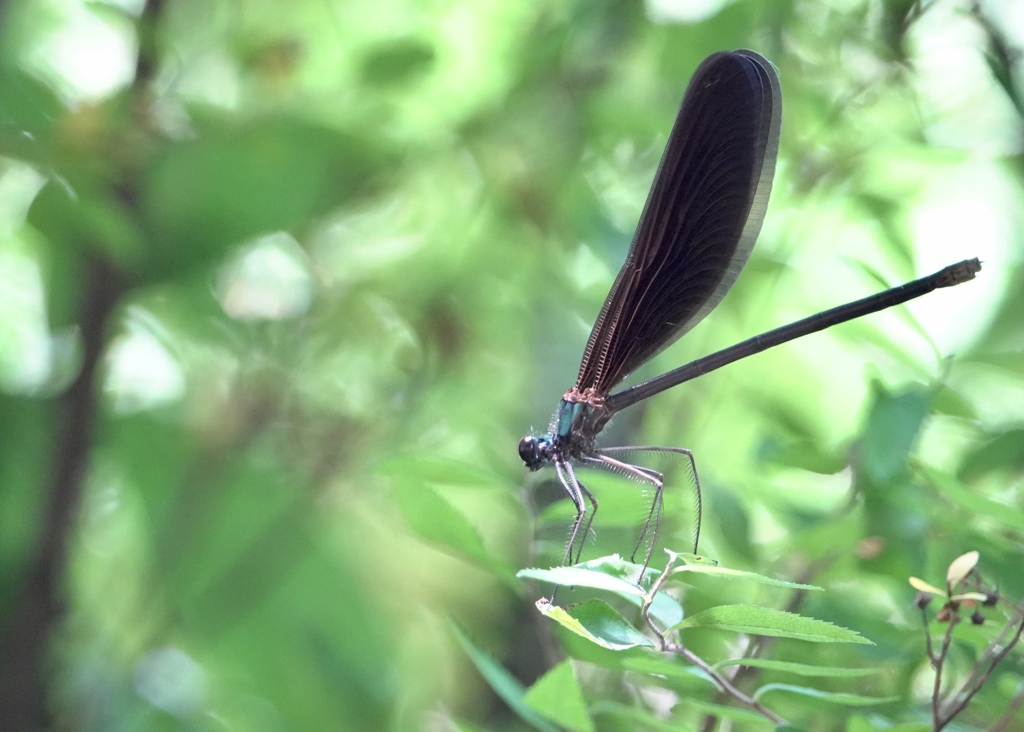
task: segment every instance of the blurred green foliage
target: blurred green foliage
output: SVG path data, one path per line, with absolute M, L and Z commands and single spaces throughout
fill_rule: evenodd
M 691 669 L 645 652 L 600 652 L 557 630 L 530 605 L 547 589 L 515 578 L 518 568 L 556 564 L 572 510 L 544 475 L 527 477 L 514 449 L 523 432 L 542 429 L 574 375 L 590 325 L 621 261 L 690 72 L 711 51 L 751 46 L 778 64 L 784 95 L 782 154 L 762 238 L 737 286 L 710 318 L 648 367 L 650 375 L 777 325 L 976 255 L 985 262 L 979 280 L 736 364 L 633 409 L 610 426 L 606 440 L 694 448 L 707 503 L 702 551 L 735 567 L 822 586 L 801 612 L 860 633 L 876 645 L 820 647 L 788 639 L 773 645 L 773 659 L 884 673 L 817 680 L 829 691 L 898 699 L 855 716 L 811 697 L 779 695 L 777 712 L 807 729 L 873 729 L 926 720 L 930 678 L 908 573 L 940 585 L 948 562 L 977 548 L 984 572 L 1011 599 L 1023 595 L 1024 353 L 1020 20 L 1011 3 L 752 0 L 702 3 L 610 0 L 480 3 L 165 0 L 159 3 L 11 0 L 0 8 L 0 494 L 0 636 L 28 603 L 56 491 L 74 515 L 49 587 L 63 601 L 43 661 L 46 717 L 55 728 L 88 730 L 507 729 L 554 726 L 515 694 L 554 669 L 528 698 L 550 710 L 564 688 L 571 703 L 552 722 L 604 729 L 695 728 L 720 699 Z M 595 476 L 602 508 L 584 558 L 631 550 L 645 508 L 633 490 Z M 695 580 L 682 599 L 688 615 L 722 603 L 786 607 L 789 590 Z M 1019 652 L 998 669 L 963 724 L 990 725 L 1020 691 L 1024 668 Z M 685 551 L 692 532 L 692 500 L 683 487 L 668 496 L 663 546 Z M 94 405 L 74 421 L 67 409 L 93 344 L 99 350 Z M 70 424 L 92 429 L 77 477 L 58 479 Z M 684 638 L 704 659 L 730 659 L 732 637 L 707 629 Z M 114 302 L 96 319 L 83 304 L 106 290 Z M 792 680 L 783 670 L 764 668 L 763 681 Z M 959 649 L 966 664 L 980 641 L 969 637 Z M 735 725 L 764 725 L 733 709 Z M 25 660 L 7 655 L 0 663 L 9 672 Z

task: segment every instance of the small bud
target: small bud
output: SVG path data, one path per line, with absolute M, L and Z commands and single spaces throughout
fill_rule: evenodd
M 985 618 L 983 614 L 979 611 L 975 611 L 971 616 L 970 620 L 973 624 L 977 625 L 981 625 L 985 622 Z
M 993 591 L 986 593 L 986 597 L 982 604 L 986 607 L 990 607 L 995 606 L 998 600 L 998 592 Z
M 928 593 L 923 592 L 919 592 L 916 597 L 914 602 L 916 607 L 923 610 L 929 605 L 932 599 L 932 595 Z
M 936 615 L 936 621 L 942 623 L 949 622 L 952 615 L 951 609 L 949 604 L 946 604 Z

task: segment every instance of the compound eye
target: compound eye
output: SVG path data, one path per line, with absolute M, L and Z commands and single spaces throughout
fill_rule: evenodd
M 518 451 L 521 458 L 527 465 L 536 460 L 537 452 L 537 441 L 535 437 L 527 435 L 520 440 Z
M 542 461 L 540 456 L 539 443 L 538 439 L 530 434 L 521 439 L 518 449 L 520 457 L 530 470 L 536 470 L 540 465 Z

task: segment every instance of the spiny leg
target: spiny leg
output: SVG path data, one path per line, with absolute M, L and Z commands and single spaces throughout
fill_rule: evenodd
M 644 565 L 645 571 L 656 543 L 662 511 L 664 478 L 662 474 L 652 469 L 634 465 L 610 458 L 610 454 L 616 454 L 632 452 L 664 452 L 684 455 L 688 462 L 688 474 L 694 491 L 696 519 L 694 533 L 694 554 L 698 551 L 700 532 L 702 521 L 702 494 L 695 461 L 692 451 L 685 448 L 654 446 L 625 446 L 604 448 L 598 451 L 598 456 L 608 469 L 621 473 L 634 476 L 655 486 L 656 494 L 634 551 L 634 556 L 649 539 L 649 544 Z
M 570 463 L 558 460 L 555 465 L 559 479 L 575 505 L 577 513 L 571 529 L 565 554 L 561 566 L 570 566 L 578 562 L 586 539 L 597 511 L 598 503 L 592 493 L 578 480 Z M 592 509 L 588 516 L 583 496 L 590 502 Z
M 643 567 L 646 571 L 657 542 L 663 511 L 664 476 L 661 472 L 639 466 L 634 466 L 648 475 L 650 481 L 655 488 L 655 495 L 651 502 L 647 518 L 645 520 L 631 556 L 631 561 L 635 562 L 637 554 L 641 552 L 642 548 L 646 547 L 643 552 L 645 559 Z
M 604 468 L 623 475 L 632 476 L 654 487 L 655 493 L 650 509 L 639 538 L 629 560 L 635 563 L 637 554 L 645 547 L 643 564 L 637 580 L 638 584 L 641 582 L 651 559 L 656 542 L 662 513 L 664 480 L 662 474 L 654 470 L 620 461 L 605 454 L 606 450 L 599 450 L 594 459 L 600 463 Z

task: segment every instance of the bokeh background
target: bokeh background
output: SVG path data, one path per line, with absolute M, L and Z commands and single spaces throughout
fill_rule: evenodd
M 772 199 L 757 248 L 732 292 L 703 324 L 644 369 L 650 376 L 762 331 L 974 256 L 985 262 L 977 280 L 736 364 L 629 410 L 608 428 L 608 443 L 682 445 L 695 450 L 706 498 L 703 551 L 729 565 L 825 586 L 807 613 L 856 629 L 879 644 L 835 661 L 887 668 L 872 692 L 898 698 L 887 719 L 911 719 L 921 707 L 925 669 L 907 574 L 942 582 L 945 565 L 960 552 L 978 548 L 987 574 L 1019 599 L 1024 453 L 1024 80 L 1024 7 L 1012 0 L 910 2 L 906 0 L 572 0 L 485 2 L 386 0 L 5 0 L 0 14 L 0 728 L 102 730 L 499 729 L 523 726 L 486 683 L 459 638 L 469 638 L 528 685 L 562 656 L 561 638 L 531 607 L 544 588 L 515 579 L 517 568 L 557 564 L 571 511 L 546 474 L 527 476 L 515 452 L 522 434 L 543 429 L 574 375 L 593 319 L 621 262 L 690 73 L 714 50 L 753 47 L 778 66 L 784 97 L 783 139 Z M 585 556 L 631 551 L 644 506 L 611 486 Z M 657 708 L 627 677 L 582 665 L 595 695 Z M 685 551 L 692 535 L 691 496 L 670 494 L 662 545 Z M 1014 660 L 980 716 L 996 717 L 1024 674 Z M 722 643 L 695 641 L 712 658 Z

